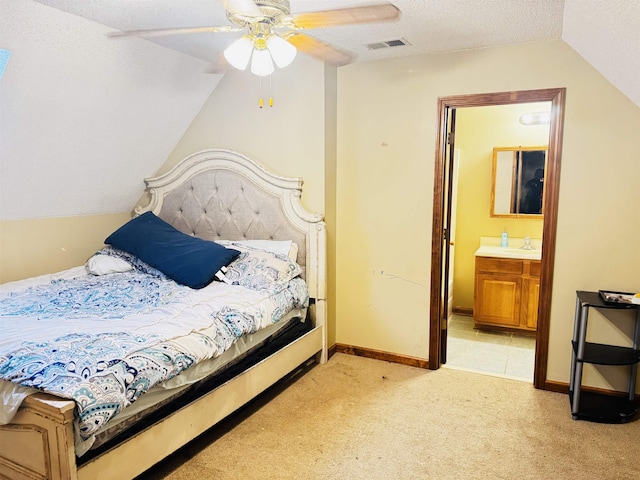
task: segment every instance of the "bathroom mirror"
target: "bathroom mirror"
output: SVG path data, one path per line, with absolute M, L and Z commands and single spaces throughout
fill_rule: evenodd
M 494 147 L 493 152 L 492 186 L 491 197 L 491 217 L 517 217 L 542 216 L 544 194 L 544 175 L 546 164 L 547 146 L 536 146 L 528 147 L 519 146 L 515 147 Z

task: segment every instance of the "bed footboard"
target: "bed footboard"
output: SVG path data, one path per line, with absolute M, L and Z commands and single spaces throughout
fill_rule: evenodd
M 72 422 L 73 421 L 74 402 L 59 399 L 43 393 L 38 393 L 26 398 L 11 424 L 0 426 L 0 478 L 56 480 L 77 478 L 76 471 Z

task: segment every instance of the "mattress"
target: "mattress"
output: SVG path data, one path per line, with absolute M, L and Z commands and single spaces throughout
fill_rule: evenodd
M 150 269 L 139 269 L 97 276 L 88 274 L 84 266 L 53 274 L 0 286 L 0 377 L 4 381 L 0 393 L 9 413 L 4 413 L 5 424 L 16 409 L 16 404 L 31 388 L 74 400 L 76 404 L 76 435 L 79 454 L 85 452 L 104 428 L 148 394 L 151 403 L 163 402 L 183 389 L 243 353 L 243 342 L 249 350 L 253 340 L 239 338 L 269 329 L 254 340 L 258 343 L 275 332 L 278 324 L 294 317 L 304 317 L 308 301 L 308 292 L 303 280 L 297 277 L 276 289 L 273 284 L 265 285 L 264 280 L 256 289 L 216 281 L 201 289 L 193 289 L 179 284 Z M 6 384 L 19 386 L 12 393 Z
M 286 345 L 308 332 L 312 327 L 310 322 L 295 318 L 286 322 L 279 324 L 273 334 L 267 335 L 271 328 L 266 329 L 248 337 L 253 337 L 251 343 L 255 345 L 240 355 L 233 355 L 233 359 L 228 361 L 205 377 L 186 386 L 164 392 L 164 399 L 135 414 L 129 415 L 118 423 L 105 429 L 95 436 L 95 440 L 89 451 L 77 460 L 80 465 L 141 431 L 170 414 L 198 399 L 203 395 L 230 380 L 250 367 L 265 359 Z M 258 337 L 264 337 L 262 341 L 257 341 Z

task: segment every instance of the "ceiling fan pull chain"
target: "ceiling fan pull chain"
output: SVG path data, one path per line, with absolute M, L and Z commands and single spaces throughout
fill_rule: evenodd
M 262 78 L 263 77 L 259 76 L 259 89 L 260 93 L 259 102 L 259 108 L 263 108 L 264 104 L 263 98 L 262 95 Z
M 272 76 L 270 73 L 269 78 L 269 106 L 272 107 L 273 107 L 273 103 L 272 90 L 271 85 L 272 87 L 271 79 L 272 81 Z

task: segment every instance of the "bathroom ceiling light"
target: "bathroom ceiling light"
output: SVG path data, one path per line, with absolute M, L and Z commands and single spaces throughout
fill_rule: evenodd
M 524 125 L 547 125 L 550 123 L 550 119 L 551 113 L 549 112 L 536 112 L 532 113 L 525 113 L 519 117 L 519 122 Z

